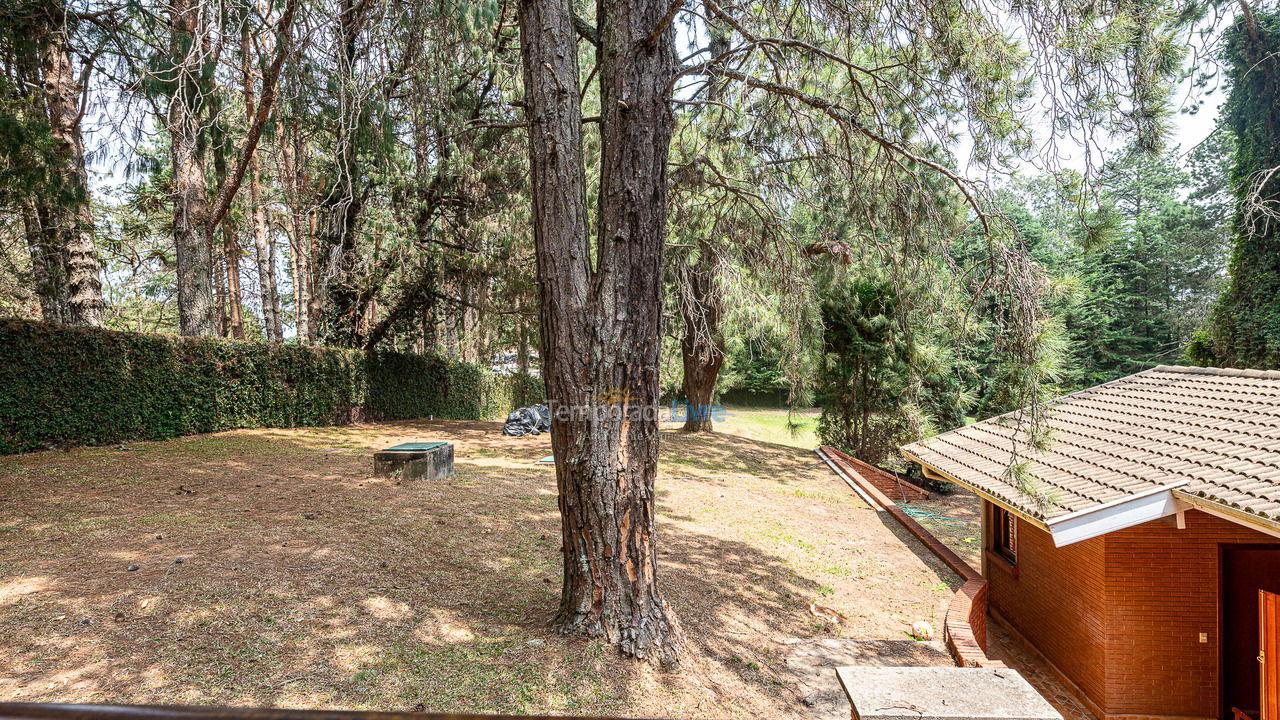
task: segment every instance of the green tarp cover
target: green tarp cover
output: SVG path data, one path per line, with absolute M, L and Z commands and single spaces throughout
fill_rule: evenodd
M 413 452 L 417 452 L 431 450 L 448 444 L 441 441 L 435 442 L 414 442 L 402 444 L 385 449 L 384 452 L 394 451 Z

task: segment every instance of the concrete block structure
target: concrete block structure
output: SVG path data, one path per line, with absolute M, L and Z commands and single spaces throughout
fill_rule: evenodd
M 397 476 L 405 480 L 441 480 L 453 475 L 454 447 L 447 442 L 426 442 L 397 445 L 374 454 L 374 476 Z

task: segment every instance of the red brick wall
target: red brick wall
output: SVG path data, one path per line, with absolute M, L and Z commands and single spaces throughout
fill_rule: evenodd
M 944 626 L 946 644 L 960 667 L 1005 667 L 1002 662 L 991 660 L 987 655 L 987 624 L 988 606 L 987 602 L 988 582 L 981 578 L 967 580 L 952 599 L 946 614 Z
M 1024 521 L 1018 520 L 1018 563 L 1012 568 L 1001 558 L 988 552 L 985 564 L 989 585 L 989 604 L 1099 706 L 1107 706 L 1104 647 L 1106 636 L 1104 568 L 1104 540 L 1099 538 L 1056 549 L 1049 534 Z M 990 517 L 990 507 L 985 507 L 983 517 Z
M 1218 682 L 1220 657 L 1219 620 L 1219 543 L 1276 543 L 1280 540 L 1199 511 L 1186 512 L 1186 528 L 1180 531 L 1169 521 L 1154 521 L 1106 536 L 1106 575 L 1109 604 L 1105 710 L 1110 714 L 1173 715 L 1187 717 L 1217 717 L 1219 711 Z M 1207 633 L 1207 642 L 1199 643 L 1200 632 Z
M 838 450 L 824 446 L 823 450 L 843 460 L 866 481 L 874 486 L 893 502 L 908 502 L 928 499 L 930 496 L 928 491 L 892 473 L 871 465 Z
M 844 456 L 861 475 L 895 502 L 908 502 L 929 499 L 928 491 L 875 466 L 870 465 L 850 456 Z
M 1111 718 L 1160 716 L 1186 718 L 1214 718 L 1218 717 L 1220 544 L 1280 542 L 1273 537 L 1196 510 L 1186 512 L 1186 529 L 1178 530 L 1170 517 L 1062 548 L 1055 548 L 1049 534 L 1019 519 L 1019 557 L 1016 569 L 989 552 L 985 564 L 989 584 L 989 603 Z M 1207 633 L 1206 643 L 1198 642 L 1200 632 Z

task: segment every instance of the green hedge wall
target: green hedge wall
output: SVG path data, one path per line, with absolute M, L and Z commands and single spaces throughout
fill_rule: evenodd
M 487 369 L 433 355 L 416 355 L 243 342 L 65 327 L 23 320 L 0 320 L 0 455 L 58 446 L 113 443 L 133 439 L 159 439 L 239 428 L 312 426 L 435 416 L 456 419 L 494 419 L 519 406 L 541 401 L 542 388 L 539 380 L 521 376 L 498 376 Z

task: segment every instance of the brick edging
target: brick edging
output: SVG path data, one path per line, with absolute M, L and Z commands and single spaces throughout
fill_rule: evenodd
M 965 667 L 1004 667 L 1003 663 L 992 660 L 986 656 L 987 581 L 965 561 L 893 502 L 873 483 L 868 480 L 855 464 L 859 462 L 839 450 L 823 445 L 818 449 L 855 482 L 860 488 L 952 570 L 961 577 L 964 582 L 948 606 L 944 621 L 944 639 L 958 665 Z
M 985 579 L 978 578 L 966 581 L 957 592 L 950 603 L 944 621 L 944 635 L 947 646 L 960 667 L 1004 667 L 1003 663 L 991 659 L 986 655 L 987 599 L 988 585 Z
M 901 495 L 903 501 L 926 500 L 931 497 L 931 492 L 892 473 L 853 457 L 836 449 L 824 446 L 823 450 L 829 454 L 838 456 L 857 471 L 863 480 L 879 489 L 887 498 L 893 495 Z

